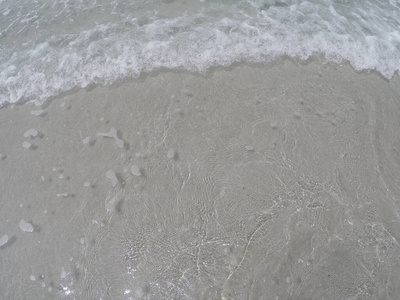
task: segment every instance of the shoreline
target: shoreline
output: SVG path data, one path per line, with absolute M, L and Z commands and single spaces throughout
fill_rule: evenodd
M 320 57 L 313 57 L 303 61 L 301 61 L 285 56 L 266 62 L 235 62 L 227 66 L 214 66 L 203 72 L 198 72 L 181 69 L 171 69 L 163 68 L 143 73 L 137 77 L 129 77 L 117 79 L 112 83 L 105 85 L 97 84 L 93 83 L 83 88 L 77 86 L 70 90 L 62 92 L 58 95 L 52 96 L 40 104 L 33 100 L 28 100 L 22 99 L 14 103 L 7 102 L 0 105 L 0 110 L 11 105 L 33 105 L 39 107 L 47 108 L 54 101 L 60 101 L 65 98 L 80 92 L 81 91 L 90 91 L 97 88 L 114 89 L 121 86 L 144 82 L 148 78 L 156 77 L 162 74 L 186 74 L 190 76 L 198 77 L 204 79 L 211 79 L 214 73 L 224 72 L 228 72 L 238 68 L 246 68 L 263 69 L 278 68 L 288 63 L 294 66 L 301 67 L 305 67 L 309 66 L 313 68 L 317 65 L 322 66 L 326 66 L 332 70 L 339 70 L 342 68 L 351 68 L 353 71 L 355 76 L 359 75 L 366 76 L 375 76 L 387 82 L 396 82 L 400 83 L 400 74 L 396 71 L 390 79 L 386 77 L 376 70 L 357 70 L 352 66 L 350 62 L 337 63 L 329 62 Z
M 257 299 L 267 295 L 284 299 L 344 299 L 349 296 L 358 299 L 394 298 L 400 291 L 400 247 L 398 243 L 400 236 L 400 187 L 396 181 L 400 176 L 400 136 L 400 79 L 398 75 L 388 82 L 376 74 L 357 73 L 348 64 L 341 67 L 313 62 L 304 65 L 285 60 L 267 66 L 251 67 L 244 65 L 214 71 L 206 77 L 185 72 L 164 72 L 109 87 L 96 87 L 63 96 L 40 108 L 29 104 L 7 106 L 0 109 L 0 183 L 3 187 L 0 217 L 0 238 L 6 234 L 10 238 L 0 249 L 0 267 L 9 271 L 0 277 L 0 289 L 5 291 L 5 297 L 81 298 L 118 297 L 171 297 L 221 299 L 235 299 L 241 296 Z M 21 219 L 33 225 L 33 232 L 22 231 L 19 227 Z M 29 129 L 36 129 L 37 136 L 23 136 Z M 41 110 L 40 116 L 31 115 L 31 111 Z

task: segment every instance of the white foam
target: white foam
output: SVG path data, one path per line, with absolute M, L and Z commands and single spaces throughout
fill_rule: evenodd
M 36 279 L 36 278 L 33 274 L 32 275 L 31 274 L 29 278 L 31 281 L 35 281 Z
M 131 167 L 131 171 L 133 175 L 137 176 L 141 176 L 141 172 L 138 166 L 139 165 L 132 165 Z
M 99 133 L 97 134 L 98 136 L 107 137 L 113 138 L 117 144 L 117 145 L 119 148 L 123 148 L 124 144 L 124 141 L 122 139 L 118 138 L 117 133 L 117 131 L 113 126 L 108 133 Z
M 31 24 L 27 21 L 25 30 L 18 34 L 20 28 L 9 18 L 4 17 L 5 33 L 2 39 L 30 39 L 29 33 L 36 36 L 28 46 L 15 47 L 18 42 L 3 43 L 0 55 L 0 105 L 25 100 L 41 105 L 48 98 L 78 87 L 85 88 L 92 84 L 106 85 L 127 77 L 135 77 L 161 68 L 185 70 L 203 73 L 215 66 L 228 66 L 236 62 L 269 62 L 285 56 L 298 60 L 306 60 L 312 57 L 323 57 L 327 62 L 338 63 L 349 62 L 357 70 L 376 70 L 389 79 L 400 70 L 400 35 L 397 22 L 400 18 L 400 8 L 395 1 L 381 1 L 377 10 L 375 0 L 349 2 L 325 0 L 317 1 L 306 0 L 302 1 L 289 0 L 279 1 L 285 5 L 277 5 L 276 1 L 244 0 L 240 1 L 223 1 L 218 5 L 212 4 L 216 1 L 206 1 L 197 7 L 190 1 L 181 5 L 183 11 L 162 10 L 166 1 L 144 1 L 140 10 L 133 5 L 119 3 L 121 14 L 117 20 L 112 15 L 113 5 L 101 5 L 103 12 L 88 18 L 86 14 L 98 12 L 96 4 L 86 1 L 75 1 L 71 6 L 72 10 L 85 12 L 74 16 L 76 27 L 67 26 L 54 33 L 54 24 L 38 13 L 38 20 Z M 69 19 L 65 12 L 48 10 L 49 17 Z M 164 13 L 154 15 L 155 9 Z M 161 7 L 152 7 L 159 2 Z
M 22 145 L 24 148 L 29 149 L 32 145 L 32 144 L 26 141 L 24 141 Z
M 68 197 L 68 193 L 64 192 L 66 193 L 59 193 L 55 196 L 60 197 Z
M 84 186 L 87 187 L 91 186 L 90 185 L 90 182 L 84 182 Z
M 0 247 L 4 245 L 8 242 L 9 238 L 7 234 L 3 235 L 0 239 Z
M 108 177 L 111 181 L 113 187 L 115 187 L 117 185 L 118 181 L 118 179 L 114 171 L 110 170 L 109 169 L 106 173 L 107 179 Z
M 23 219 L 21 219 L 19 223 L 19 227 L 22 231 L 27 232 L 33 232 L 34 230 L 34 228 L 32 224 L 27 222 Z

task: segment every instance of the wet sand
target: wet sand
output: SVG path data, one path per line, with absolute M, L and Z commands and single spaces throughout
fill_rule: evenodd
M 4 299 L 333 299 L 395 299 L 400 293 L 400 121 L 400 81 L 397 76 L 389 82 L 374 74 L 359 74 L 347 66 L 332 66 L 315 63 L 299 65 L 286 61 L 270 66 L 258 67 L 238 66 L 229 70 L 216 70 L 206 77 L 185 73 L 162 72 L 139 81 L 81 91 L 54 100 L 43 109 L 27 104 L 0 108 L 0 184 L 1 188 L 0 237 L 6 242 L 0 249 L 0 288 Z

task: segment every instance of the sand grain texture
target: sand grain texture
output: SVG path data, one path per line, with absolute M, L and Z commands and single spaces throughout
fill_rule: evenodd
M 206 78 L 185 73 L 162 73 L 115 87 L 98 87 L 89 91 L 83 90 L 64 97 L 65 106 L 55 99 L 38 118 L 30 112 L 39 109 L 30 105 L 10 106 L 0 109 L 0 152 L 5 159 L 0 160 L 0 184 L 2 188 L 0 218 L 0 234 L 11 237 L 0 249 L 0 277 L 0 288 L 5 298 L 53 299 L 61 295 L 68 299 L 89 299 L 134 297 L 142 299 L 371 299 L 395 299 L 400 293 L 400 213 L 400 151 L 400 83 L 397 76 L 389 82 L 374 74 L 357 74 L 349 66 L 337 67 L 315 63 L 300 66 L 288 61 L 269 66 L 257 67 L 239 66 L 230 70 L 216 70 Z M 42 134 L 35 141 L 35 149 L 23 149 L 23 133 L 34 127 Z M 22 217 L 35 224 L 35 231 L 27 235 L 17 227 Z M 109 133 L 117 142 L 96 135 L 100 132 Z M 95 139 L 83 142 L 89 136 Z

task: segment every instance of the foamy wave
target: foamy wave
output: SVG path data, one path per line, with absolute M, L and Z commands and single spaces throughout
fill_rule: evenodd
M 330 5 L 316 5 L 306 1 L 284 5 L 268 5 L 248 0 L 249 5 L 243 8 L 233 7 L 227 17 L 210 17 L 209 10 L 190 15 L 186 14 L 175 18 L 156 17 L 143 19 L 130 17 L 118 22 L 97 25 L 78 34 L 55 35 L 30 49 L 17 51 L 6 61 L 1 62 L 0 81 L 0 104 L 27 101 L 42 104 L 49 98 L 77 87 L 83 88 L 93 84 L 110 84 L 121 78 L 136 77 L 145 72 L 150 72 L 161 68 L 187 70 L 205 74 L 212 66 L 227 66 L 238 61 L 255 62 L 268 62 L 284 55 L 294 59 L 305 60 L 316 55 L 325 57 L 328 62 L 339 63 L 347 61 L 358 71 L 365 70 L 376 70 L 389 79 L 400 70 L 400 35 L 395 17 L 400 20 L 400 9 L 386 12 L 386 22 L 382 22 L 383 15 L 365 18 L 370 12 L 368 7 L 353 9 L 350 15 L 340 11 L 341 7 Z

